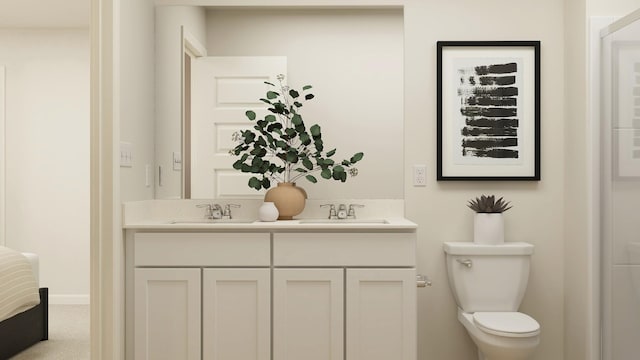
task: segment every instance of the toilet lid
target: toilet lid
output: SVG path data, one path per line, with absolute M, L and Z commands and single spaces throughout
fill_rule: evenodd
M 528 315 L 518 312 L 477 312 L 473 314 L 474 323 L 482 330 L 488 333 L 501 336 L 516 337 L 523 337 L 537 335 L 539 332 L 540 327 L 537 321 Z

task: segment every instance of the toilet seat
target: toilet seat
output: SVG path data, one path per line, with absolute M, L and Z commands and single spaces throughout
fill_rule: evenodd
M 483 331 L 490 334 L 507 337 L 528 337 L 538 335 L 540 331 L 540 325 L 535 319 L 523 313 L 517 312 L 477 312 L 473 314 L 473 321 L 475 325 Z

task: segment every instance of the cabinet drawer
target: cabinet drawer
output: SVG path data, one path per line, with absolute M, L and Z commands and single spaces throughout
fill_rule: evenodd
M 270 235 L 266 233 L 136 233 L 134 243 L 134 266 L 270 266 Z
M 416 261 L 415 257 L 416 233 L 283 233 L 274 235 L 274 266 L 402 266 L 411 267 L 415 266 Z

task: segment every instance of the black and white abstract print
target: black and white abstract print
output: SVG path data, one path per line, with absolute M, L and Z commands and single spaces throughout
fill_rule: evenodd
M 488 62 L 482 62 L 478 59 L 477 64 L 456 67 L 459 78 L 458 95 L 461 132 L 461 147 L 460 151 L 463 158 L 472 159 L 518 159 L 520 155 L 519 148 L 519 117 L 521 112 L 518 101 L 521 94 L 518 85 L 519 62 L 506 59 Z

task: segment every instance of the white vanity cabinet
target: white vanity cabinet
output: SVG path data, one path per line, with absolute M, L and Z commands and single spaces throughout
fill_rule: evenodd
M 275 227 L 262 232 L 198 230 L 166 231 L 148 229 L 127 231 L 127 310 L 127 359 L 302 360 L 416 360 L 416 285 L 415 256 L 416 234 L 414 229 L 391 231 L 361 229 L 344 231 L 328 230 L 299 231 Z
M 322 233 L 306 233 L 275 233 L 273 243 L 273 281 L 274 305 L 273 328 L 274 360 L 342 360 L 416 360 L 416 282 L 415 259 L 415 233 L 374 232 Z
M 201 323 L 201 278 L 200 269 L 178 269 L 144 268 L 135 270 L 135 351 L 135 359 L 174 359 L 197 360 L 201 359 L 200 345 Z
M 133 296 L 127 296 L 127 301 L 133 303 L 133 322 L 127 327 L 133 334 L 133 339 L 128 335 L 127 358 L 157 360 L 172 360 L 179 359 L 192 360 L 207 359 L 269 360 L 271 335 L 270 233 L 212 233 L 138 232 L 133 235 L 128 249 L 133 253 L 133 275 Z

